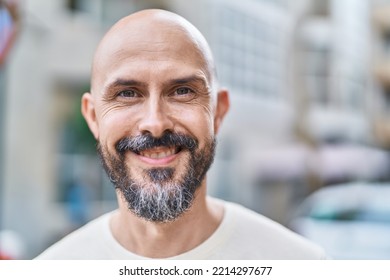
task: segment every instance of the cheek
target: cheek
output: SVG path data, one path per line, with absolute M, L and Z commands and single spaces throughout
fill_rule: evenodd
M 115 145 L 117 141 L 118 141 L 124 137 L 131 135 L 130 132 L 132 126 L 131 121 L 131 117 L 124 111 L 119 111 L 114 113 L 105 115 L 100 122 L 100 137 L 99 141 L 105 144 L 109 147 L 111 147 Z
M 209 136 L 213 134 L 213 129 L 214 125 L 213 118 L 211 111 L 205 106 L 197 106 L 196 108 L 192 108 L 179 113 L 178 114 L 180 117 L 179 122 L 186 127 L 186 129 L 196 136 L 199 140 Z

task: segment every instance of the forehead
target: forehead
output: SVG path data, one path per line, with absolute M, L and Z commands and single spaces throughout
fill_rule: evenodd
M 116 79 L 124 78 L 139 79 L 152 79 L 176 76 L 200 75 L 204 75 L 207 80 L 210 80 L 209 62 L 201 45 L 197 39 L 187 29 L 169 22 L 160 23 L 144 22 L 143 24 L 137 23 L 131 25 L 119 26 L 105 37 L 96 54 L 93 69 L 92 85 L 95 90 L 101 90 L 106 85 Z

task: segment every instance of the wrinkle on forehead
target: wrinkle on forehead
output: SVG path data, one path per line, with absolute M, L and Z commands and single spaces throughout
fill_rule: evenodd
M 145 56 L 156 61 L 165 60 L 178 55 L 178 53 L 190 56 L 196 56 L 196 61 L 201 64 L 211 85 L 215 82 L 214 64 L 211 51 L 204 37 L 193 25 L 183 18 L 173 13 L 161 10 L 145 10 L 131 15 L 120 20 L 109 30 L 100 43 L 95 54 L 92 69 L 92 93 L 100 87 L 102 80 L 109 70 L 117 61 L 125 58 L 130 59 L 139 59 Z

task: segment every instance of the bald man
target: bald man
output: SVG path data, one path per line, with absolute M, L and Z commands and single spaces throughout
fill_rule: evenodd
M 325 255 L 320 248 L 272 221 L 239 205 L 208 197 L 206 193 L 206 174 L 214 158 L 217 134 L 223 119 L 229 108 L 228 91 L 218 88 L 212 55 L 206 40 L 194 26 L 178 15 L 163 10 L 144 10 L 124 18 L 114 25 L 103 38 L 94 56 L 90 93 L 85 93 L 82 98 L 82 112 L 98 144 L 98 151 L 104 168 L 116 190 L 119 206 L 117 210 L 102 216 L 64 238 L 41 254 L 37 259 L 136 259 L 157 258 L 180 259 L 322 259 Z

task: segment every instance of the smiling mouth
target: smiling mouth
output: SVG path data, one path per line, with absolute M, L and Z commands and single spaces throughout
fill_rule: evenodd
M 178 154 L 182 149 L 183 148 L 173 146 L 169 147 L 160 147 L 162 146 L 154 148 L 144 150 L 136 153 L 137 154 L 147 158 L 154 159 L 161 159 L 165 158 Z

